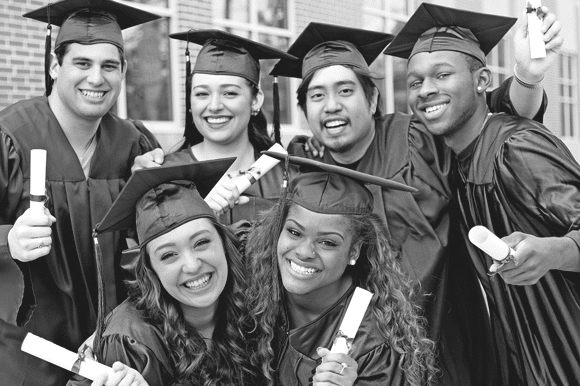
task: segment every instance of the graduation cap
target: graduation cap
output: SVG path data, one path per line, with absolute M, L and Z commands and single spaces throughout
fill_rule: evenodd
M 128 229 L 136 227 L 139 241 L 138 248 L 142 248 L 150 240 L 170 231 L 185 223 L 197 218 L 206 217 L 215 218 L 214 213 L 203 199 L 211 190 L 235 160 L 235 158 L 225 158 L 215 160 L 173 165 L 165 166 L 154 168 L 137 170 L 129 179 L 121 192 L 102 220 L 96 225 L 95 232 L 100 233 Z
M 328 214 L 357 214 L 372 213 L 374 200 L 372 193 L 364 185 L 371 184 L 377 185 L 384 189 L 390 189 L 411 192 L 416 192 L 416 189 L 407 185 L 335 165 L 331 165 L 305 158 L 268 151 L 261 152 L 276 159 L 287 160 L 291 164 L 300 166 L 300 172 L 293 177 L 288 188 L 291 201 L 313 212 Z
M 281 59 L 274 67 L 270 74 L 274 76 L 283 76 L 299 78 L 303 78 L 320 68 L 336 65 L 351 65 L 369 73 L 369 66 L 393 38 L 392 34 L 327 24 L 311 22 L 298 37 L 289 49 L 288 53 L 294 55 L 298 60 Z
M 123 51 L 123 39 L 121 30 L 161 18 L 161 16 L 111 0 L 61 0 L 24 14 L 25 17 L 47 23 L 47 32 L 45 44 L 45 78 L 46 94 L 50 95 L 52 84 L 49 73 L 51 46 L 51 32 L 53 24 L 61 27 L 55 43 L 55 50 L 64 44 L 71 43 L 89 44 L 108 43 L 113 44 Z
M 190 74 L 195 73 L 218 75 L 229 75 L 238 76 L 246 79 L 256 86 L 259 86 L 260 72 L 259 59 L 296 59 L 292 55 L 272 47 L 221 30 L 209 29 L 207 30 L 191 30 L 183 32 L 170 34 L 170 38 L 188 42 L 185 53 L 186 57 L 186 133 L 193 131 L 193 121 L 190 111 L 190 102 L 191 91 Z M 188 46 L 190 42 L 202 45 L 192 72 Z M 276 141 L 280 143 L 279 134 L 279 118 L 278 126 L 275 130 Z
M 418 52 L 455 51 L 470 55 L 485 64 L 485 57 L 510 29 L 518 19 L 514 18 L 474 12 L 431 4 L 423 2 L 405 25 L 385 50 L 383 54 L 409 59 Z

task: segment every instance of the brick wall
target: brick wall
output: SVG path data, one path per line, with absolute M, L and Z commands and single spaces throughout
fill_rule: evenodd
M 22 17 L 21 15 L 29 11 L 41 7 L 47 3 L 43 0 L 3 0 L 0 4 L 0 110 L 19 100 L 44 94 L 44 39 L 46 27 L 43 23 Z

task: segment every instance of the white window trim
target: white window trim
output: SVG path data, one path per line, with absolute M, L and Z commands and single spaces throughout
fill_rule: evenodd
M 578 127 L 579 119 L 580 119 L 578 106 L 579 102 L 578 95 L 578 58 L 576 54 L 572 52 L 561 50 L 559 60 L 562 60 L 562 57 L 572 58 L 572 64 L 573 68 L 571 69 L 572 79 L 561 77 L 559 73 L 557 78 L 557 102 L 560 109 L 562 108 L 562 104 L 572 105 L 572 114 L 576 122 L 568 122 L 571 126 L 564 128 L 565 135 L 562 135 L 562 129 L 565 122 L 560 122 L 561 127 L 558 136 L 565 140 L 580 140 L 580 135 Z M 560 95 L 561 90 L 560 89 L 561 86 L 572 86 L 572 96 L 564 96 Z M 569 127 L 572 127 L 573 133 L 570 137 L 569 133 Z

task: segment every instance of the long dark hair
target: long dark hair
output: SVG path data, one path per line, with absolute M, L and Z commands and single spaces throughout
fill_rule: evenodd
M 202 336 L 192 327 L 185 322 L 181 309 L 177 301 L 165 291 L 151 265 L 149 256 L 143 249 L 135 270 L 135 280 L 128 282 L 129 299 L 143 314 L 149 322 L 160 330 L 167 346 L 171 348 L 172 361 L 177 385 L 201 385 L 205 386 L 230 385 L 253 385 L 254 374 L 248 358 L 245 334 L 247 322 L 247 312 L 245 295 L 246 281 L 245 269 L 237 249 L 237 240 L 230 230 L 213 219 L 211 220 L 223 242 L 228 268 L 228 279 L 219 300 L 216 318 L 217 322 L 213 334 L 211 350 L 207 348 Z
M 420 308 L 411 300 L 416 295 L 413 284 L 402 271 L 389 242 L 388 232 L 378 216 L 374 214 L 344 216 L 349 223 L 356 241 L 361 243 L 360 255 L 356 265 L 347 267 L 346 273 L 352 276 L 355 284 L 374 293 L 370 306 L 372 310 L 374 322 L 383 337 L 401 356 L 399 366 L 404 372 L 408 384 L 414 386 L 430 385 L 438 372 L 435 364 L 434 343 L 426 337 L 425 320 L 420 314 Z M 284 312 L 283 293 L 283 286 L 277 263 L 277 243 L 285 220 L 292 202 L 281 199 L 279 204 L 265 213 L 256 229 L 249 235 L 246 247 L 252 281 L 248 290 L 249 312 L 256 319 L 257 333 L 256 351 L 252 356 L 252 362 L 259 367 L 271 386 L 275 384 L 273 361 L 278 356 L 271 342 L 277 342 L 276 329 Z
M 251 115 L 248 124 L 248 134 L 249 140 L 257 153 L 267 150 L 275 143 L 268 133 L 267 125 L 267 121 L 264 113 L 260 110 L 257 115 Z M 185 127 L 184 136 L 185 140 L 181 146 L 180 150 L 186 149 L 190 146 L 203 142 L 204 138 L 195 125 L 195 124 L 191 118 Z M 246 80 L 254 97 L 258 94 L 259 88 L 250 81 Z M 191 88 L 193 74 L 189 74 L 187 83 Z

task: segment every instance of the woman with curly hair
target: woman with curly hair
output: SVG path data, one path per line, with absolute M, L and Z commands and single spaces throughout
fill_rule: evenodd
M 98 360 L 109 365 L 118 360 L 138 371 L 150 386 L 181 385 L 211 386 L 255 385 L 254 374 L 248 358 L 244 328 L 247 312 L 244 293 L 246 286 L 245 272 L 233 234 L 216 220 L 214 213 L 201 197 L 200 192 L 207 193 L 231 163 L 231 159 L 203 163 L 143 170 L 133 175 L 104 219 L 97 227 L 97 231 L 108 231 L 129 226 L 130 220 L 119 224 L 117 219 L 135 218 L 140 253 L 135 270 L 135 280 L 129 281 L 129 298 L 115 309 L 108 317 L 102 335 L 97 331 L 95 339 L 95 353 Z M 195 184 L 188 181 L 172 181 L 178 175 L 182 180 L 184 173 L 188 175 L 202 175 Z
M 370 191 L 360 183 L 343 175 L 327 172 L 306 172 L 295 177 L 278 205 L 268 212 L 249 236 L 246 248 L 252 279 L 248 292 L 251 315 L 256 318 L 259 339 L 252 360 L 267 375 L 269 385 L 305 385 L 323 382 L 339 385 L 430 385 L 437 372 L 434 359 L 434 343 L 427 338 L 419 308 L 412 300 L 415 293 L 411 282 L 403 273 L 390 246 L 388 233 L 383 223 L 372 211 L 373 197 Z M 364 288 L 374 294 L 348 355 L 328 354 L 356 286 Z

